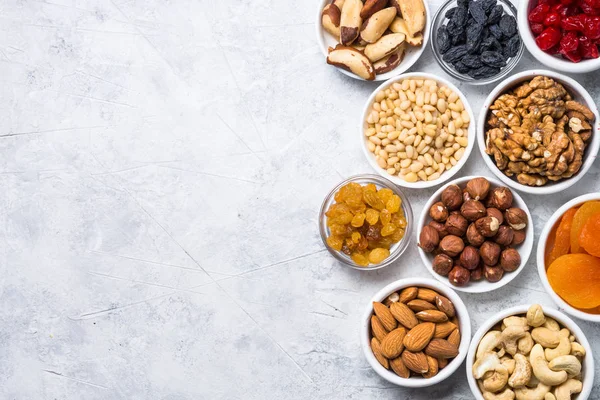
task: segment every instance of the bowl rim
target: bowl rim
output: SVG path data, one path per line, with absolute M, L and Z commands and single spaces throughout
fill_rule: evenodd
M 476 139 L 476 126 L 474 114 L 466 96 L 453 83 L 446 79 L 430 73 L 422 72 L 410 72 L 393 77 L 384 82 L 375 89 L 367 99 L 360 115 L 359 132 L 361 149 L 371 167 L 381 176 L 391 181 L 398 186 L 411 189 L 418 189 L 434 187 L 444 183 L 450 179 L 459 172 L 466 163 L 474 147 Z M 376 163 L 374 154 L 369 151 L 366 145 L 366 140 L 364 132 L 367 117 L 371 106 L 378 92 L 397 82 L 411 78 L 420 78 L 433 80 L 448 87 L 458 95 L 462 102 L 465 109 L 469 115 L 470 120 L 467 132 L 468 144 L 462 157 L 455 166 L 441 174 L 438 179 L 431 181 L 418 181 L 414 183 L 407 182 L 397 176 L 393 176 L 389 174 Z
M 361 336 L 361 346 L 366 359 L 375 372 L 384 379 L 398 386 L 415 388 L 432 386 L 444 380 L 454 373 L 460 366 L 467 354 L 467 350 L 471 339 L 471 321 L 468 310 L 460 296 L 451 288 L 443 285 L 436 281 L 429 278 L 407 278 L 392 282 L 381 289 L 372 297 L 362 317 Z M 432 378 L 402 378 L 393 372 L 386 369 L 377 361 L 370 347 L 370 318 L 373 313 L 373 308 L 372 303 L 376 301 L 381 302 L 391 293 L 400 289 L 413 286 L 432 288 L 450 299 L 454 305 L 459 319 L 459 325 L 461 332 L 461 339 L 459 347 L 459 354 L 444 368 Z
M 347 70 L 333 66 L 345 75 L 360 81 L 368 82 L 383 81 L 393 78 L 395 75 L 404 73 L 409 69 L 420 59 L 428 45 L 432 21 L 430 9 L 428 4 L 428 0 L 423 0 L 425 10 L 426 20 L 423 35 L 423 42 L 416 52 L 412 60 L 405 62 L 404 58 L 402 61 L 397 67 L 392 70 L 382 74 L 376 75 L 374 81 L 368 81 Z M 330 0 L 319 0 L 318 3 L 319 7 L 317 11 L 317 16 L 315 25 L 316 29 L 317 42 L 322 54 L 327 58 L 328 52 L 328 47 L 323 38 L 323 34 L 329 34 L 328 32 L 324 32 L 321 21 L 321 14 L 324 7 L 332 1 Z
M 597 157 L 600 146 L 600 115 L 595 102 L 587 90 L 575 80 L 561 73 L 542 69 L 533 69 L 514 74 L 501 82 L 492 90 L 486 98 L 481 108 L 477 122 L 477 140 L 480 153 L 486 165 L 494 175 L 512 189 L 531 194 L 540 195 L 556 193 L 563 191 L 575 184 L 585 176 Z M 530 79 L 539 75 L 547 76 L 574 89 L 578 96 L 582 97 L 588 107 L 594 114 L 596 119 L 592 127 L 593 133 L 587 148 L 582 165 L 578 173 L 570 178 L 548 184 L 544 186 L 535 187 L 524 185 L 507 176 L 499 169 L 486 152 L 485 133 L 485 125 L 489 108 L 498 97 L 509 88 L 523 81 Z
M 421 247 L 417 246 L 418 252 L 425 267 L 435 279 L 452 289 L 468 293 L 487 293 L 505 286 L 518 276 L 526 266 L 532 252 L 534 241 L 534 226 L 531 214 L 526 203 L 518 193 L 513 190 L 513 204 L 517 205 L 525 211 L 528 217 L 529 221 L 526 228 L 526 239 L 518 250 L 521 257 L 521 264 L 518 269 L 503 276 L 503 278 L 496 282 L 488 282 L 489 285 L 480 285 L 479 282 L 474 282 L 473 285 L 463 287 L 453 286 L 449 281 L 447 277 L 437 274 L 433 269 L 429 254 L 424 252 Z M 441 198 L 441 194 L 446 187 L 455 184 L 459 185 L 479 176 L 464 176 L 456 179 L 446 184 L 434 193 L 425 204 L 416 225 L 418 228 L 417 237 L 429 216 L 428 211 L 433 204 Z M 503 183 L 493 178 L 482 176 L 489 181 L 492 186 L 504 186 Z
M 434 36 L 435 26 L 442 25 L 447 8 L 454 3 L 458 0 L 446 0 L 436 11 L 432 22 L 431 37 L 431 46 L 434 57 L 444 72 L 453 78 L 470 85 L 476 86 L 492 84 L 508 76 L 513 69 L 517 66 L 523 56 L 525 47 L 522 40 L 521 41 L 518 53 L 510 59 L 506 66 L 501 69 L 499 73 L 492 77 L 478 80 L 467 76 L 466 74 L 462 74 L 454 70 L 442 59 L 442 55 L 436 50 L 437 37 Z M 517 19 L 518 10 L 512 2 L 508 0 L 496 0 L 510 10 L 512 16 Z
M 530 53 L 540 62 L 546 66 L 553 69 L 569 73 L 585 73 L 594 71 L 600 68 L 600 58 L 594 59 L 586 59 L 582 60 L 578 63 L 574 63 L 565 59 L 551 55 L 541 50 L 537 45 L 531 31 L 528 19 L 530 1 L 525 0 L 518 3 L 517 23 L 522 40 Z
M 414 223 L 414 217 L 410 201 L 404 192 L 390 181 L 378 175 L 372 174 L 357 174 L 349 177 L 338 184 L 326 195 L 321 205 L 319 213 L 318 224 L 319 231 L 323 244 L 327 250 L 333 257 L 344 265 L 351 268 L 362 271 L 370 271 L 380 269 L 390 265 L 399 259 L 406 251 L 412 240 L 412 231 Z M 325 222 L 325 214 L 327 206 L 341 187 L 348 183 L 357 181 L 360 180 L 368 180 L 372 181 L 376 184 L 390 189 L 401 198 L 401 208 L 404 212 L 407 224 L 404 237 L 400 241 L 395 244 L 396 248 L 390 251 L 390 256 L 380 263 L 363 267 L 356 264 L 336 251 L 330 248 L 326 242 L 327 234 L 327 228 Z
M 567 202 L 556 210 L 548 220 L 545 225 L 539 237 L 536 257 L 538 273 L 545 290 L 556 304 L 567 313 L 574 317 L 596 323 L 600 323 L 600 314 L 590 314 L 579 310 L 570 305 L 559 296 L 552 288 L 549 282 L 545 266 L 545 250 L 550 232 L 567 210 L 588 201 L 595 200 L 600 200 L 600 193 L 589 193 L 577 197 Z
M 551 307 L 542 305 L 543 310 L 545 315 L 549 316 L 569 329 L 579 342 L 586 350 L 586 355 L 584 361 L 585 373 L 586 375 L 583 381 L 583 387 L 581 392 L 576 399 L 584 400 L 588 398 L 593 388 L 595 373 L 593 351 L 584 333 L 576 323 L 566 315 L 560 311 Z M 472 372 L 472 368 L 477 347 L 483 336 L 496 324 L 504 318 L 514 315 L 525 314 L 532 304 L 523 304 L 502 310 L 494 314 L 485 321 L 473 335 L 466 358 L 466 371 L 468 383 L 472 393 L 477 400 L 484 400 Z

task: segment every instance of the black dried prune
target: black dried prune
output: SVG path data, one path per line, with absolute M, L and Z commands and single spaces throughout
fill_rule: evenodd
M 487 18 L 487 22 L 485 22 L 489 25 L 495 24 L 499 22 L 504 12 L 504 8 L 500 5 L 498 5 L 493 8 L 492 9 Z
M 438 30 L 437 35 L 437 40 L 440 53 L 443 54 L 445 53 L 450 49 L 451 45 L 450 36 L 446 27 L 447 26 L 443 26 Z
M 464 74 L 468 73 L 471 69 L 471 68 L 467 66 L 463 63 L 460 61 L 458 61 L 453 64 L 454 69 L 458 72 L 462 74 Z
M 463 56 L 467 54 L 467 46 L 465 45 L 460 45 L 458 46 L 452 47 L 451 49 L 446 52 L 443 56 L 443 60 L 449 63 L 453 63 L 461 59 Z
M 467 27 L 467 32 L 466 43 L 468 52 L 472 54 L 478 52 L 483 38 L 482 36 L 484 25 L 482 24 L 472 24 Z
M 469 5 L 469 12 L 475 21 L 479 24 L 485 24 L 487 20 L 488 19 L 484 10 L 482 7 L 481 2 L 477 1 L 479 2 L 471 2 Z
M 517 55 L 521 46 L 521 40 L 519 36 L 520 35 L 514 35 L 514 36 L 504 43 L 503 50 L 502 50 L 505 57 L 513 57 Z
M 479 56 L 470 54 L 461 58 L 461 62 L 468 67 L 472 69 L 475 68 L 479 68 L 484 65 L 483 64 Z
M 448 10 L 445 15 L 445 18 L 450 20 L 453 18 L 455 11 L 456 13 L 457 8 L 455 7 Z
M 510 38 L 511 37 L 517 33 L 517 23 L 514 17 L 510 15 L 505 15 L 503 16 L 502 16 L 498 24 L 504 35 L 505 36 Z
M 494 24 L 489 26 L 489 32 L 498 40 L 502 40 L 504 36 L 503 32 L 497 24 Z
M 486 13 L 489 13 L 492 8 L 497 5 L 497 0 L 480 0 L 482 4 L 482 7 Z
M 484 51 L 481 55 L 481 61 L 486 64 L 493 67 L 504 67 L 506 64 L 505 57 L 502 53 L 498 52 L 490 51 Z
M 468 71 L 468 75 L 475 79 L 480 79 L 490 77 L 500 72 L 500 68 L 487 66 L 482 66 L 482 67 Z

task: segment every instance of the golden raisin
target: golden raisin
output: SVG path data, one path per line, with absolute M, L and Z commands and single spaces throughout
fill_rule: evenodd
M 366 203 L 373 208 L 377 210 L 381 210 L 384 209 L 385 205 L 384 201 L 376 194 L 372 192 L 366 191 L 363 196 Z
M 378 222 L 379 218 L 379 213 L 377 210 L 371 209 L 367 209 L 366 212 L 366 220 L 369 225 L 374 225 Z
M 362 226 L 366 217 L 364 213 L 358 213 L 356 214 L 355 214 L 351 222 L 351 224 L 352 226 L 357 228 Z
M 385 209 L 383 209 L 380 213 L 380 218 L 383 225 L 386 225 L 390 223 L 391 221 L 391 214 L 389 210 Z
M 397 213 L 400 209 L 401 201 L 400 197 L 396 195 L 392 195 L 390 199 L 386 202 L 386 209 L 387 209 L 392 213 Z
M 374 248 L 369 254 L 369 262 L 376 264 L 380 263 L 388 257 L 389 257 L 390 253 L 388 249 L 382 248 Z
M 384 226 L 381 231 L 381 235 L 384 236 L 388 236 L 392 234 L 396 229 L 396 226 L 390 223 L 391 224 L 384 225 Z
M 369 265 L 369 259 L 363 254 L 359 252 L 356 252 L 352 253 L 351 258 L 354 262 L 360 266 L 365 266 L 365 267 Z
M 391 199 L 394 194 L 392 190 L 387 188 L 381 188 L 377 193 L 378 197 L 384 202 L 382 203 L 386 203 Z
M 327 244 L 333 249 L 337 251 L 341 251 L 343 244 L 343 240 L 341 237 L 332 235 L 327 238 Z

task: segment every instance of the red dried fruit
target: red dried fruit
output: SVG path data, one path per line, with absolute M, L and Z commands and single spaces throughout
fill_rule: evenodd
M 585 20 L 584 25 L 584 29 L 583 31 L 585 36 L 592 40 L 600 39 L 600 17 L 592 17 Z
M 578 37 L 576 33 L 571 31 L 564 35 L 560 41 L 560 51 L 564 54 L 573 52 L 577 52 L 579 46 L 579 42 Z
M 599 54 L 597 45 L 591 41 L 588 37 L 584 36 L 579 36 L 579 52 L 582 57 L 588 59 L 595 59 L 599 57 Z
M 550 11 L 550 5 L 546 3 L 540 3 L 539 5 L 532 9 L 528 16 L 528 21 L 533 22 L 542 23 L 544 20 L 546 16 Z
M 560 28 L 561 24 L 561 17 L 558 12 L 551 12 L 546 15 L 546 16 L 544 20 L 544 25 L 549 27 L 553 27 Z
M 583 12 L 584 13 L 590 16 L 595 16 L 600 15 L 600 9 L 596 8 L 593 7 L 586 3 L 580 0 L 579 5 L 579 6 Z
M 560 30 L 554 27 L 548 27 L 536 38 L 536 42 L 538 46 L 541 50 L 545 51 L 550 49 L 557 44 L 558 44 L 561 38 L 561 34 Z
M 573 51 L 575 52 L 570 52 L 562 53 L 564 57 L 568 59 L 570 61 L 576 63 L 580 62 L 582 59 L 582 57 L 578 51 Z
M 535 35 L 539 35 L 544 29 L 545 28 L 543 24 L 541 23 L 531 23 L 530 26 L 531 30 Z
M 561 29 L 568 31 L 573 31 L 582 32 L 584 28 L 584 24 L 586 17 L 585 15 L 576 15 L 574 16 L 569 16 L 561 20 Z

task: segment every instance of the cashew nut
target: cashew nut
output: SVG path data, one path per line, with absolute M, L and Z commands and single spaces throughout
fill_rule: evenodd
M 477 358 L 477 359 L 473 366 L 473 376 L 477 379 L 481 379 L 487 372 L 495 370 L 498 365 L 502 365 L 500 360 L 496 353 L 491 351 L 486 353 L 482 356 Z
M 537 327 L 542 326 L 546 322 L 546 318 L 543 312 L 542 307 L 538 304 L 534 304 L 528 309 L 526 318 L 529 325 L 533 327 Z
M 534 342 L 530 333 L 526 332 L 525 336 L 518 340 L 517 344 L 518 348 L 518 352 L 525 355 L 529 354 L 534 344 Z
M 504 356 L 500 358 L 502 364 L 507 368 L 509 375 L 513 373 L 515 369 L 516 361 L 508 356 Z
M 538 379 L 534 376 L 536 375 L 532 375 L 531 379 L 530 380 L 526 385 L 527 387 L 534 388 L 540 383 Z
M 556 397 L 551 393 L 547 393 L 544 398 L 544 400 L 556 400 Z
M 529 381 L 531 377 L 532 373 L 532 369 L 530 363 L 524 355 L 518 353 L 514 355 L 515 367 L 514 371 L 510 377 L 508 381 L 509 386 L 516 388 L 524 387 Z
M 539 327 L 532 330 L 531 334 L 534 341 L 539 344 L 545 348 L 555 348 L 559 345 L 561 336 L 559 331 L 554 331 L 544 327 Z
M 550 369 L 554 371 L 558 371 L 562 370 L 567 372 L 569 378 L 573 378 L 581 373 L 582 366 L 580 361 L 574 356 L 570 355 L 562 355 L 557 357 L 550 361 L 548 365 Z
M 483 391 L 483 398 L 486 400 L 512 400 L 515 398 L 515 394 L 511 389 L 507 388 L 505 390 L 500 393 L 497 394 Z
M 575 342 L 571 343 L 571 349 L 570 354 L 575 356 L 578 357 L 583 357 L 586 355 L 586 351 L 584 347 L 579 343 L 578 342 Z
M 557 321 L 549 317 L 546 317 L 546 321 L 544 322 L 542 326 L 549 329 L 553 331 L 558 331 L 560 330 L 560 326 Z
M 544 349 L 538 342 L 532 349 L 530 355 L 530 362 L 533 370 L 533 374 L 539 379 L 539 381 L 545 385 L 556 386 L 566 381 L 568 377 L 566 371 L 552 371 L 549 367 L 544 355 Z
M 521 388 L 515 390 L 516 400 L 544 400 L 545 395 L 550 392 L 551 387 L 540 382 L 534 389 L 525 387 Z
M 578 380 L 570 379 L 555 389 L 556 400 L 571 400 L 571 394 L 576 393 L 580 393 L 582 389 L 582 382 Z
M 498 331 L 491 331 L 484 335 L 479 344 L 477 350 L 476 355 L 476 359 L 480 358 L 486 353 L 491 352 L 500 345 L 502 332 Z
M 505 328 L 511 326 L 522 326 L 525 330 L 529 330 L 529 327 L 527 319 L 523 317 L 513 316 L 511 316 L 503 319 L 503 324 Z
M 560 356 L 564 356 L 570 354 L 571 350 L 571 343 L 567 337 L 561 336 L 559 345 L 554 349 L 545 349 L 545 356 L 548 361 L 551 361 L 556 358 Z
M 509 378 L 508 370 L 503 364 L 497 365 L 495 370 L 490 377 L 484 379 L 483 383 L 485 391 L 495 392 L 499 391 L 506 386 Z
M 479 357 L 473 366 L 473 374 L 476 379 L 484 378 L 483 385 L 485 391 L 496 392 L 502 389 L 507 383 L 509 374 L 507 369 L 501 362 L 497 354 L 493 352 L 486 352 L 480 359 Z
M 518 325 L 511 325 L 502 331 L 501 341 L 503 348 L 511 355 L 515 355 L 518 349 L 517 344 L 517 340 L 518 340 L 526 335 L 524 334 L 528 331 L 522 326 Z

